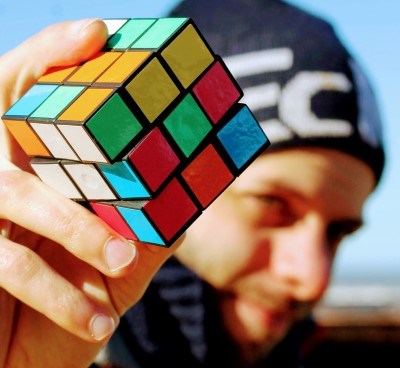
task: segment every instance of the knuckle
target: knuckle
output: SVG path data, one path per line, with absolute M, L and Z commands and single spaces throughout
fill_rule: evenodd
M 22 171 L 14 170 L 16 171 L 10 171 L 0 172 L 0 196 L 1 202 L 12 200 L 23 195 L 36 186 L 39 179 L 34 176 Z
M 6 172 L 1 172 L 0 177 L 0 197 L 5 198 L 7 198 L 14 193 L 16 185 L 17 185 L 21 178 L 21 173 L 17 171 L 4 171 Z
M 39 266 L 35 254 L 28 248 L 20 246 L 9 246 L 6 244 L 2 244 L 0 247 L 0 273 L 8 275 L 8 279 L 13 278 L 13 283 L 24 284 L 30 280 L 32 280 L 33 276 L 39 271 Z
M 63 235 L 71 250 L 74 251 L 79 243 L 81 238 L 88 238 L 84 235 L 89 232 L 98 235 L 104 234 L 104 237 L 106 237 L 108 233 L 101 224 L 100 220 L 94 215 L 82 208 L 83 207 L 78 207 L 68 215 L 63 217 L 62 230 Z

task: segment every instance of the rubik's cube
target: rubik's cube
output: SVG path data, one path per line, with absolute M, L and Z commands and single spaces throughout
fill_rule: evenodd
M 28 155 L 32 156 L 31 166 L 43 181 L 67 197 L 85 204 L 114 229 L 127 238 L 169 247 L 255 158 L 268 147 L 269 141 L 246 105 L 239 103 L 242 92 L 220 57 L 214 54 L 190 18 L 161 18 L 157 19 L 116 19 L 104 20 L 110 32 L 108 42 L 101 52 L 81 65 L 52 69 L 18 101 L 10 108 L 2 118 L 6 126 Z

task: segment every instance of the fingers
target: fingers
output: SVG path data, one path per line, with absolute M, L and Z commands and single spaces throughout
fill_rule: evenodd
M 89 341 L 100 341 L 112 334 L 118 321 L 118 317 L 114 311 L 102 307 L 100 303 L 96 303 L 76 287 L 47 265 L 36 253 L 5 238 L 0 237 L 0 273 L 8 277 L 0 277 L 0 286 L 12 295 L 25 304 L 41 313 L 64 329 L 79 337 Z
M 49 188 L 35 176 L 22 171 L 0 172 L 0 218 L 9 220 L 24 228 L 64 246 L 70 253 L 93 266 L 104 274 L 113 277 L 117 277 L 128 273 L 135 267 L 137 256 L 136 248 L 133 243 L 129 242 L 117 234 L 95 215 L 91 213 L 78 204 L 66 198 Z
M 2 89 L 0 97 L 3 107 L 3 111 L 19 98 L 52 66 L 63 66 L 74 65 L 88 59 L 101 49 L 107 40 L 107 29 L 105 24 L 101 20 L 95 19 L 85 19 L 80 21 L 59 23 L 48 27 L 32 37 L 13 50 L 4 55 L 0 61 L 0 70 L 6 71 L 0 77 Z
M 100 19 L 85 19 L 80 21 L 55 24 L 43 30 L 0 58 L 0 118 L 6 111 L 15 102 L 52 66 L 63 66 L 74 65 L 88 59 L 99 51 L 103 46 L 108 36 L 106 25 Z M 0 170 L 13 169 L 12 165 L 7 161 L 19 162 L 21 167 L 27 170 L 26 158 L 23 152 L 15 143 L 12 137 L 8 135 L 5 127 L 0 121 L 0 151 L 7 160 L 0 160 Z
M 64 329 L 86 340 L 101 340 L 107 337 L 115 327 L 119 316 L 140 299 L 155 273 L 181 242 L 181 239 L 168 249 L 140 243 L 134 245 L 122 238 L 114 232 L 96 216 L 78 204 L 62 196 L 49 188 L 35 176 L 22 171 L 0 172 L 0 218 L 5 218 L 38 235 L 51 240 L 62 245 L 65 250 L 52 242 L 46 248 L 46 239 L 42 238 L 34 247 L 20 236 L 15 237 L 21 244 L 15 243 L 8 239 L 0 237 L 0 275 L 8 275 L 0 278 L 0 288 L 3 288 L 23 303 L 38 311 Z M 98 271 L 112 278 L 103 278 Z

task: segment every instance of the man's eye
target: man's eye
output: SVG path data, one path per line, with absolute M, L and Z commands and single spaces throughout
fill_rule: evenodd
M 260 210 L 259 215 L 259 222 L 265 226 L 287 226 L 291 224 L 294 220 L 294 213 L 291 207 L 288 202 L 284 199 L 280 197 L 271 195 L 257 195 L 254 197 L 257 202 Z
M 269 209 L 279 211 L 286 210 L 288 206 L 287 202 L 281 198 L 276 196 L 268 196 L 258 195 L 260 196 L 256 196 L 257 200 L 261 202 L 264 206 L 268 207 Z

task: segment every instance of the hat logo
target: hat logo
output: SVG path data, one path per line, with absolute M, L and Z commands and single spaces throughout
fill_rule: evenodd
M 353 87 L 352 83 L 344 73 L 324 71 L 308 71 L 300 70 L 285 83 L 277 80 L 259 84 L 251 87 L 243 88 L 244 96 L 242 101 L 248 105 L 256 115 L 259 110 L 267 108 L 276 107 L 278 116 L 264 120 L 260 119 L 260 124 L 267 133 L 272 143 L 292 139 L 295 135 L 304 138 L 309 138 L 322 136 L 327 137 L 348 137 L 354 133 L 354 128 L 351 122 L 346 120 L 330 118 L 320 118 L 312 110 L 312 98 L 321 92 L 328 91 L 350 93 Z M 237 79 L 250 77 L 258 75 L 289 71 L 293 72 L 293 67 L 295 63 L 293 51 L 288 47 L 249 52 L 229 57 L 224 59 L 232 72 Z

